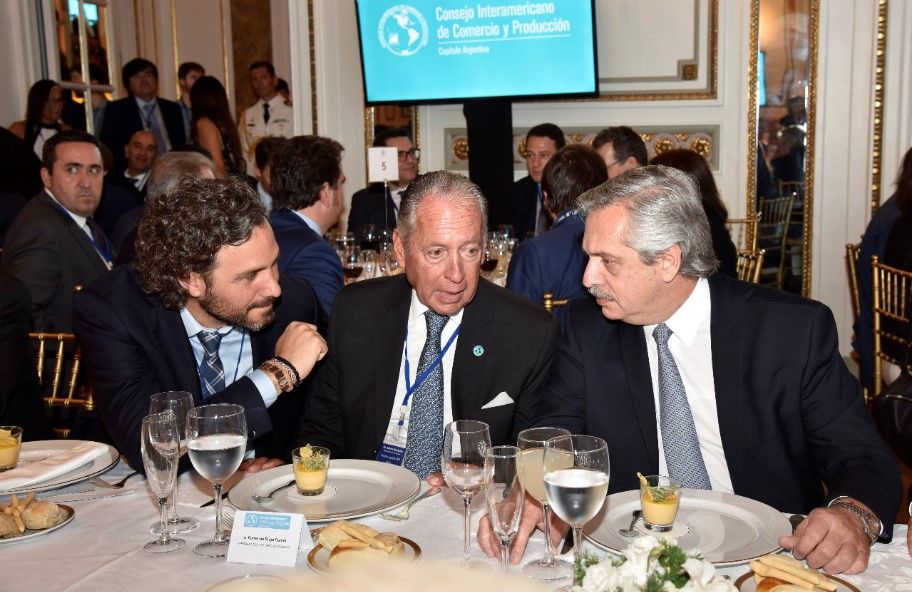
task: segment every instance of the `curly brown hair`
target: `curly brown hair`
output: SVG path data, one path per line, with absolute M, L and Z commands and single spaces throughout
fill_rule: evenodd
M 225 246 L 237 246 L 247 241 L 256 227 L 268 223 L 265 209 L 258 197 L 247 184 L 231 178 L 223 179 L 201 179 L 182 185 L 170 192 L 151 198 L 147 205 L 148 209 L 139 226 L 136 244 L 136 256 L 134 266 L 140 282 L 146 292 L 158 296 L 166 308 L 174 310 L 185 304 L 188 294 L 178 281 L 192 273 L 199 273 L 208 282 L 220 249 Z

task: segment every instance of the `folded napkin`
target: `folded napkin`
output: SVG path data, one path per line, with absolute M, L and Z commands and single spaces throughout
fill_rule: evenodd
M 46 481 L 64 474 L 92 461 L 106 452 L 109 448 L 104 444 L 95 442 L 85 441 L 69 449 L 40 461 L 18 466 L 14 469 L 0 473 L 0 494 L 4 490 L 18 489 Z

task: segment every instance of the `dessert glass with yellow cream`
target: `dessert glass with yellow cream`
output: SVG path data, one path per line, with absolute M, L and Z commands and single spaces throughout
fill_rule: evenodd
M 330 458 L 330 451 L 325 447 L 305 445 L 293 451 L 292 455 L 297 491 L 302 495 L 318 495 L 323 492 L 327 478 Z
M 20 452 L 22 437 L 22 428 L 17 426 L 0 426 L 0 472 L 16 468 Z
M 640 492 L 641 506 L 644 524 L 647 529 L 658 532 L 667 532 L 672 528 L 679 506 L 681 484 L 672 480 L 668 476 L 658 475 L 644 476 L 638 473 L 640 481 Z

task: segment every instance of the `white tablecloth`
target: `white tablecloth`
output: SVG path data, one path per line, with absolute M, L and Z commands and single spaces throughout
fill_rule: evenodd
M 202 591 L 221 581 L 251 573 L 288 575 L 291 568 L 235 564 L 197 556 L 192 551 L 193 546 L 211 536 L 214 528 L 214 506 L 199 508 L 212 497 L 211 486 L 193 473 L 181 476 L 179 511 L 183 514 L 197 517 L 201 522 L 201 528 L 182 536 L 187 542 L 187 548 L 159 556 L 144 552 L 141 546 L 154 538 L 148 528 L 157 518 L 157 504 L 141 477 L 133 477 L 122 491 L 133 491 L 130 495 L 67 503 L 76 510 L 74 522 L 58 531 L 18 544 L 0 546 L 0 591 L 126 591 L 133 592 L 176 590 Z M 462 551 L 462 501 L 449 490 L 415 505 L 407 522 L 388 522 L 376 516 L 361 520 L 380 530 L 394 531 L 417 542 L 422 547 L 422 559 L 449 560 L 460 558 Z M 912 590 L 912 564 L 905 546 L 906 526 L 897 526 L 893 542 L 889 545 L 875 545 L 869 570 L 860 576 L 841 576 L 866 592 Z M 526 557 L 541 556 L 544 545 L 540 534 L 530 542 Z M 102 478 L 112 481 L 128 473 L 130 469 L 121 463 Z M 477 495 L 473 505 L 472 532 L 483 509 L 483 498 Z M 485 557 L 473 540 L 471 547 L 472 556 L 496 567 L 497 561 Z M 746 565 L 723 569 L 722 573 L 736 578 L 747 571 Z M 297 569 L 307 570 L 306 550 L 299 554 Z M 89 483 L 71 486 L 68 491 L 93 490 Z M 94 495 L 108 495 L 118 490 L 94 488 Z M 57 499 L 88 497 L 88 493 L 61 496 Z

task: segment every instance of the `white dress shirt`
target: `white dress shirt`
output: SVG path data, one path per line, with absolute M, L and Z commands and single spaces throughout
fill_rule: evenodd
M 687 299 L 665 323 L 672 332 L 668 345 L 681 376 L 693 417 L 701 451 L 713 490 L 734 492 L 722 444 L 717 409 L 712 362 L 711 324 L 711 299 L 707 279 L 701 278 Z M 643 326 L 646 339 L 656 413 L 659 457 L 659 473 L 668 475 L 664 454 L 660 416 L 657 344 L 652 334 L 656 325 Z

